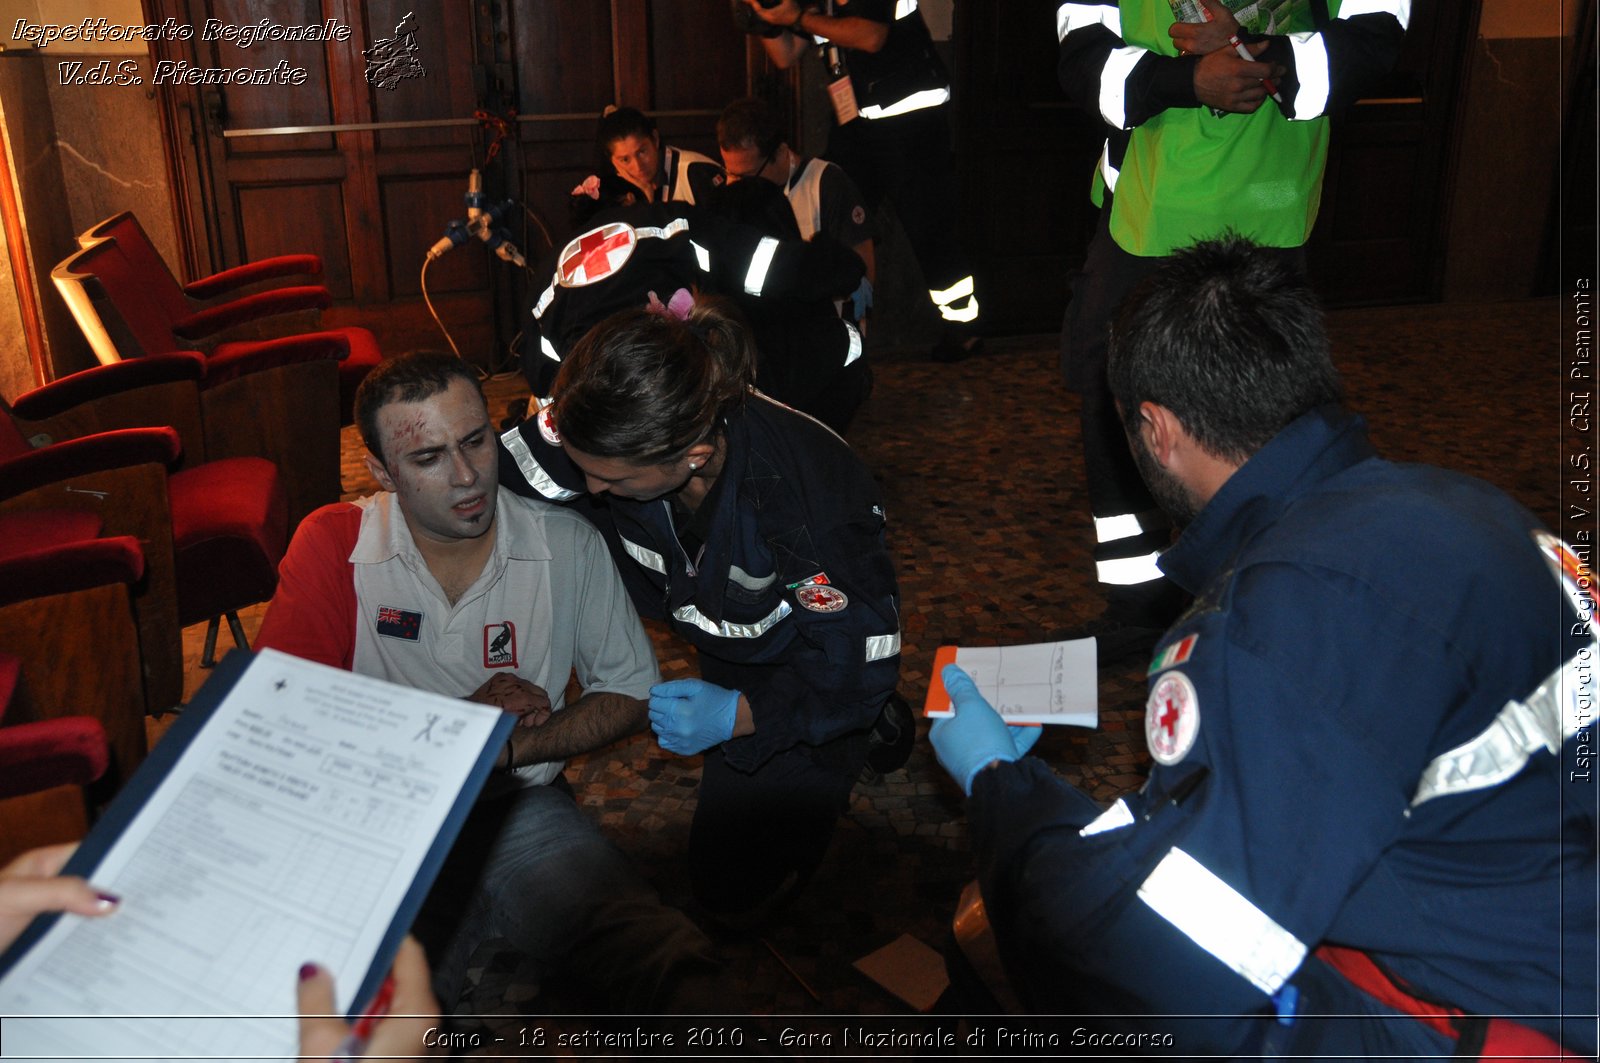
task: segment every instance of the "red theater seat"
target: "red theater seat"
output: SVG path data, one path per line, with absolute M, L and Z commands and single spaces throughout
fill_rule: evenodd
M 159 712 L 178 704 L 183 694 L 181 626 L 210 619 L 210 642 L 225 614 L 240 645 L 244 635 L 235 615 L 239 608 L 270 598 L 288 533 L 286 504 L 275 466 L 261 458 L 226 458 L 207 462 L 204 435 L 197 430 L 203 359 L 193 354 L 171 354 L 99 367 L 64 378 L 21 398 L 0 417 L 0 512 L 19 522 L 41 509 L 97 514 L 107 535 L 132 535 L 143 545 L 147 569 L 136 598 L 150 711 Z M 36 420 L 21 416 L 21 410 L 52 413 Z

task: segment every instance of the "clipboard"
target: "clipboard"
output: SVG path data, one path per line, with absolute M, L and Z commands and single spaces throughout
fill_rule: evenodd
M 448 717 L 454 732 L 422 744 L 449 750 L 446 762 L 443 753 L 430 811 L 407 833 L 397 825 L 395 834 L 404 836 L 412 856 L 397 860 L 395 873 L 383 887 L 383 897 L 395 896 L 402 873 L 410 876 L 369 954 L 363 973 L 352 992 L 340 980 L 339 997 L 349 1000 L 348 1015 L 357 1015 L 377 991 L 488 776 L 516 718 L 493 709 L 415 691 L 267 650 L 255 654 L 235 649 L 223 661 L 80 844 L 62 872 L 96 881 L 96 872 L 130 831 L 152 826 L 143 816 L 157 817 L 188 808 L 195 779 L 219 787 L 185 758 L 203 744 L 221 760 L 241 742 L 267 741 L 254 734 L 233 735 L 239 721 L 258 706 L 229 700 L 248 674 L 250 690 L 259 690 L 269 674 L 278 676 L 279 688 L 291 681 L 304 685 L 303 697 L 324 696 L 335 713 L 339 697 L 348 699 L 347 722 L 361 720 L 362 711 L 378 714 L 395 734 L 433 715 Z M 7 994 L 7 976 L 17 971 L 65 917 L 86 928 L 90 921 L 53 914 L 36 919 L 0 959 L 0 1012 L 6 1013 L 8 1052 L 27 1023 L 46 1023 L 49 1019 L 24 1017 L 42 1013 L 14 1011 L 8 1002 L 33 983 Z M 348 789 L 355 795 L 365 781 L 379 797 L 385 784 L 401 795 L 394 802 L 404 813 L 405 787 L 424 784 L 361 762 L 361 754 L 342 742 L 323 750 L 321 764 L 330 771 L 330 790 L 345 781 L 333 771 L 345 769 Z M 156 835 L 153 831 L 122 851 L 121 868 L 126 871 Z M 323 824 L 321 828 L 332 848 L 342 844 L 338 836 L 359 838 L 356 827 Z M 383 908 L 373 908 L 362 926 L 362 939 L 370 941 L 381 924 Z M 121 889 L 123 907 L 102 922 L 108 923 L 125 915 L 138 898 Z M 320 718 L 310 718 L 304 737 L 291 735 L 282 741 L 313 744 L 319 736 L 310 727 Z M 365 948 L 352 948 L 350 968 L 358 966 L 367 954 Z M 386 698 L 378 709 L 361 703 L 363 695 Z M 283 989 L 292 989 L 293 971 L 283 972 Z M 253 785 L 267 787 L 271 780 L 259 777 L 248 780 Z M 307 818 L 307 831 L 316 832 L 319 820 Z M 306 921 L 316 921 L 323 914 L 312 907 Z M 419 849 L 423 852 L 412 870 L 409 861 Z M 113 1003 L 99 1013 L 119 1014 Z M 284 1049 L 292 1058 L 296 1050 L 292 1041 Z M 431 749 L 420 749 L 419 758 L 431 757 Z M 230 1020 L 238 1023 L 248 1017 L 236 1013 Z M 162 809 L 152 808 L 159 792 Z M 242 783 L 247 803 L 252 791 Z M 445 787 L 458 786 L 453 798 Z M 136 1016 L 144 1013 L 124 1010 L 121 1014 Z M 271 866 L 258 869 L 263 876 L 272 870 Z M 436 816 L 438 825 L 426 836 Z M 169 778 L 174 786 L 162 791 Z M 224 895 L 222 905 L 235 900 Z

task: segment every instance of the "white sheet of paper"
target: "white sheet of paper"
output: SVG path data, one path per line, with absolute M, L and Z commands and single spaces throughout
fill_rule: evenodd
M 98 920 L 65 915 L 0 983 L 0 1015 L 58 1017 L 5 1019 L 6 1058 L 35 1055 L 297 1057 L 296 985 L 299 966 L 311 960 L 334 972 L 340 1012 L 346 1011 L 423 859 L 499 718 L 498 710 L 412 690 L 263 649 L 91 876 L 91 882 L 123 899 L 118 912 Z
M 1008 723 L 1066 724 L 1091 728 L 1098 727 L 1098 696 L 1095 640 L 1091 638 L 1048 643 L 997 647 L 958 647 L 955 663 L 971 675 L 979 691 Z M 947 706 L 943 712 L 929 712 L 930 716 L 948 716 L 953 711 Z

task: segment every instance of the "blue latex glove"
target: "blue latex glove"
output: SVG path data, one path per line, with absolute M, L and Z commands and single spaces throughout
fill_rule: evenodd
M 954 716 L 936 719 L 931 727 L 929 737 L 940 763 L 969 797 L 976 774 L 994 761 L 1014 761 L 1021 758 L 1039 740 L 1043 727 L 1007 725 L 1000 716 L 984 699 L 967 673 L 956 664 L 945 666 L 941 675 L 954 709 Z
M 734 730 L 740 693 L 696 678 L 686 678 L 661 683 L 652 687 L 649 702 L 649 722 L 663 749 L 681 755 L 693 755 L 729 739 Z
M 873 303 L 873 291 L 871 283 L 864 277 L 850 297 L 852 304 L 852 319 L 858 323 L 865 318 Z

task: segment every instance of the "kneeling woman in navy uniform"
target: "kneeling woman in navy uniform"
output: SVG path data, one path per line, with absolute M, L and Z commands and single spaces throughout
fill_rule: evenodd
M 746 331 L 719 303 L 689 307 L 684 292 L 667 308 L 623 312 L 601 323 L 577 344 L 562 365 L 551 406 L 504 435 L 503 483 L 560 501 L 586 490 L 641 615 L 662 618 L 698 651 L 701 677 L 661 683 L 652 692 L 649 718 L 663 748 L 683 756 L 704 753 L 703 777 L 688 844 L 696 899 L 730 923 L 754 922 L 788 899 L 816 867 L 872 748 L 875 769 L 890 770 L 903 762 L 913 736 L 911 716 L 900 699 L 886 712 L 898 675 L 900 640 L 896 582 L 884 538 L 884 516 L 874 479 L 845 442 L 819 423 L 754 390 L 753 353 Z

